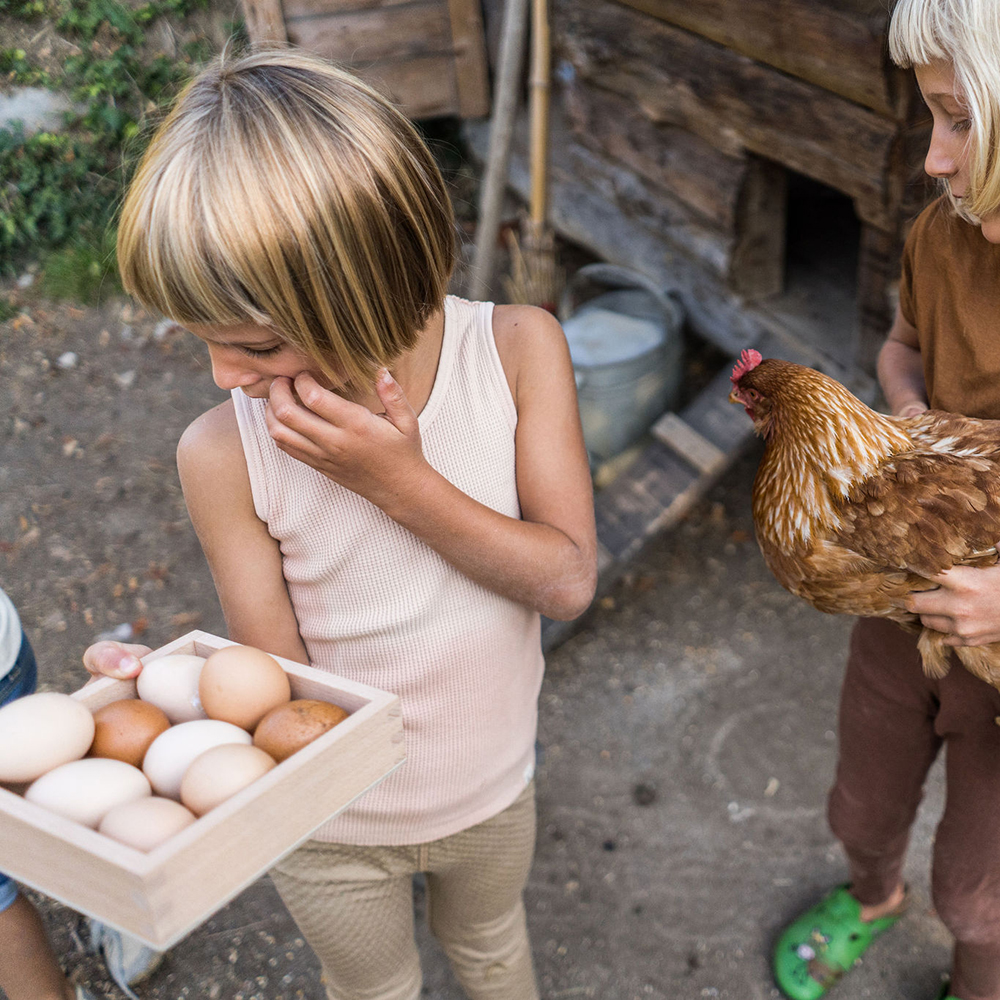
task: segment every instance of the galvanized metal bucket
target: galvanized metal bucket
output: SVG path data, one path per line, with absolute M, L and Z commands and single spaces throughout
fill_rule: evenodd
M 675 405 L 682 375 L 682 337 L 683 313 L 679 303 L 642 274 L 614 265 L 593 263 L 578 270 L 566 285 L 558 310 L 568 340 L 577 383 L 580 410 L 586 446 L 593 460 L 606 461 L 636 442 L 662 413 Z

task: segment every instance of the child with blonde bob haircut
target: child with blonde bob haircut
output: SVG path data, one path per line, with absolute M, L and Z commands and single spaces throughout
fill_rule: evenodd
M 946 744 L 946 803 L 933 846 L 932 889 L 934 908 L 955 939 L 951 978 L 938 995 L 946 1000 L 1000 1000 L 1000 692 L 956 665 L 942 680 L 924 676 L 914 636 L 883 620 L 861 619 L 853 631 L 840 705 L 838 768 L 828 807 L 830 825 L 848 855 L 850 882 L 835 889 L 786 928 L 777 942 L 773 964 L 778 985 L 792 1000 L 818 1000 L 851 968 L 876 938 L 897 923 L 908 901 L 902 871 L 908 839 L 931 764 Z M 879 380 L 892 413 L 905 417 L 932 408 L 1000 420 L 1000 205 L 1000 4 L 995 0 L 899 0 L 893 10 L 889 37 L 891 57 L 901 67 L 911 67 L 934 123 L 924 169 L 940 182 L 943 192 L 914 222 L 904 248 L 898 310 L 878 362 Z M 928 627 L 946 633 L 951 646 L 973 646 L 1000 641 L 1000 565 L 988 568 L 957 567 L 937 577 L 938 589 L 910 595 L 907 606 Z
M 573 618 L 590 604 L 596 581 L 596 547 L 591 488 L 568 350 L 558 323 L 541 309 L 468 301 L 445 294 L 454 259 L 454 226 L 448 195 L 432 158 L 411 124 L 374 90 L 318 58 L 284 49 L 219 60 L 190 83 L 158 131 L 124 200 L 118 256 L 125 286 L 141 303 L 178 321 L 207 344 L 215 380 L 232 398 L 195 420 L 179 441 L 178 466 L 187 507 L 211 568 L 231 639 L 398 693 L 402 706 L 407 759 L 402 767 L 317 832 L 272 872 L 273 881 L 320 960 L 330 1000 L 417 1000 L 422 974 L 413 934 L 412 876 L 426 873 L 430 925 L 472 1000 L 531 1000 L 537 996 L 522 896 L 534 848 L 534 744 L 541 677 L 540 617 Z M 91 672 L 134 677 L 144 647 L 99 642 L 84 655 Z

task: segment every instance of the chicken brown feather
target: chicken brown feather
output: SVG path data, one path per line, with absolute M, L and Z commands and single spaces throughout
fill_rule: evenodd
M 869 408 L 837 381 L 813 369 L 778 359 L 762 359 L 757 351 L 744 351 L 732 374 L 731 401 L 743 404 L 766 446 L 753 485 L 752 508 L 756 534 L 765 561 L 782 586 L 824 612 L 888 618 L 921 635 L 918 644 L 926 674 L 940 678 L 948 672 L 951 647 L 943 645 L 944 634 L 922 627 L 917 616 L 904 608 L 908 594 L 937 586 L 928 578 L 958 565 L 987 566 L 997 563 L 1000 537 L 1000 422 L 929 410 L 910 418 L 888 417 Z M 953 648 L 959 659 L 974 675 L 1000 689 L 1000 643 Z

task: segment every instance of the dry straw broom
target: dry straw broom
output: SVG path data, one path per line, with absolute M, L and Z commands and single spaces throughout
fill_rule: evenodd
M 548 0 L 532 0 L 531 18 L 532 50 L 530 77 L 530 214 L 522 222 L 520 239 L 510 230 L 507 235 L 511 256 L 510 275 L 503 282 L 508 301 L 541 306 L 555 312 L 563 278 L 557 265 L 553 233 L 548 225 L 549 109 L 550 103 L 551 53 L 548 13 Z

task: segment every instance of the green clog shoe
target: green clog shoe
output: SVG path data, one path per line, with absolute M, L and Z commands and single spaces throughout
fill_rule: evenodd
M 776 984 L 789 1000 L 818 1000 L 853 967 L 875 939 L 898 922 L 903 911 L 867 923 L 860 919 L 861 906 L 844 885 L 836 888 L 812 907 L 803 913 L 782 932 L 775 947 L 773 968 Z

